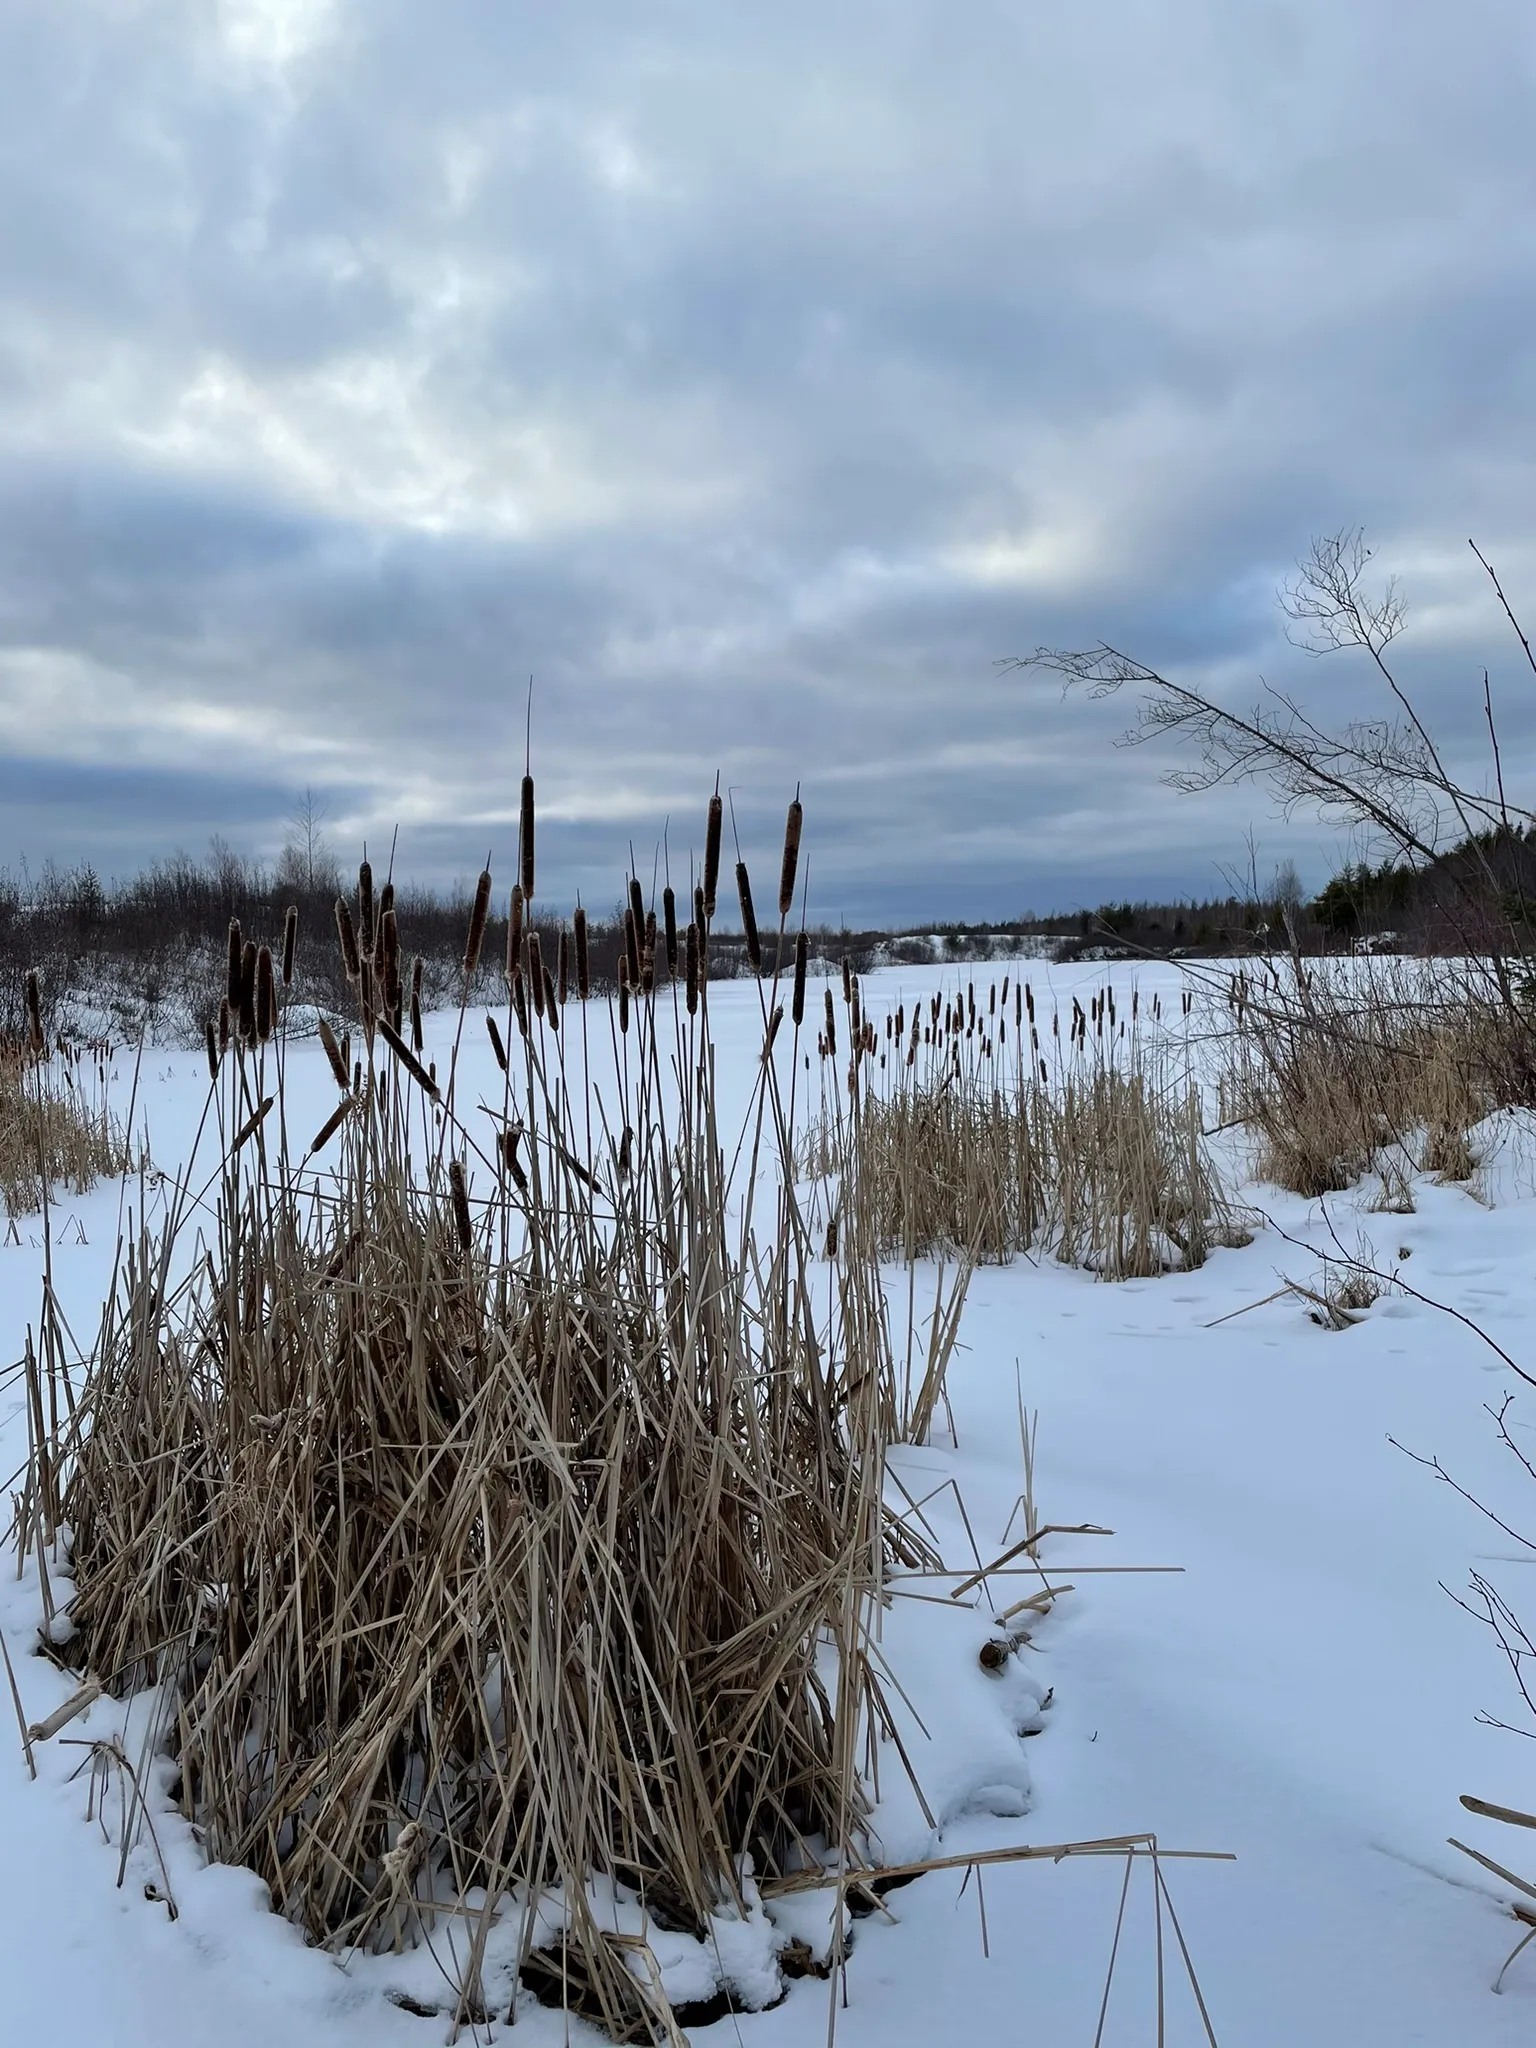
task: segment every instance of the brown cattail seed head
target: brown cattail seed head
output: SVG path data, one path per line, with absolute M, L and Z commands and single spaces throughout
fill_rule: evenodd
M 282 981 L 285 988 L 292 986 L 298 927 L 298 910 L 296 905 L 289 905 L 285 917 L 282 951 Z
M 346 1054 L 339 1045 L 330 1024 L 322 1018 L 319 1024 L 319 1037 L 338 1087 L 345 1092 L 348 1088 L 349 1080 Z
M 678 933 L 675 892 L 670 885 L 663 890 L 663 924 L 667 966 L 669 977 L 675 978 L 678 964 Z
M 554 981 L 547 966 L 542 970 L 542 979 L 544 998 L 545 1016 L 552 1030 L 559 1031 L 559 1012 Z
M 845 956 L 842 962 L 842 974 L 843 996 L 845 1004 L 850 1004 L 852 1000 L 852 971 L 849 959 Z
M 219 1048 L 215 1025 L 211 1019 L 206 1023 L 206 1052 L 211 1081 L 217 1079 L 219 1063 Z
M 255 1041 L 257 1034 L 256 1001 L 257 949 L 254 942 L 246 940 L 242 952 L 239 997 L 237 1012 L 240 1036 L 247 1042 Z
M 513 975 L 511 986 L 513 1006 L 521 1034 L 526 1039 L 529 1033 L 529 1015 L 526 988 L 520 967 Z
M 700 956 L 699 927 L 697 922 L 691 922 L 686 929 L 685 944 L 686 1002 L 689 1015 L 693 1015 L 697 1012 L 700 984 Z
M 489 907 L 491 888 L 491 875 L 487 868 L 481 872 L 476 885 L 463 961 L 463 970 L 466 978 L 472 977 L 478 965 L 483 942 Z
M 587 919 L 585 909 L 578 905 L 575 911 L 573 922 L 576 958 L 578 995 L 584 1002 L 590 995 L 590 969 Z
M 277 1005 L 273 957 L 269 946 L 263 945 L 259 950 L 257 959 L 255 999 L 257 1038 L 264 1043 L 271 1039 L 276 1026 Z
M 712 918 L 715 912 L 721 851 L 721 841 L 723 826 L 723 803 L 718 791 L 710 800 L 708 809 L 702 890 L 704 920 Z
M 472 1247 L 473 1233 L 464 1169 L 460 1161 L 455 1159 L 451 1162 L 449 1171 L 450 1193 L 457 1237 L 461 1251 L 467 1254 Z
M 629 984 L 638 989 L 641 978 L 640 945 L 640 929 L 636 922 L 633 905 L 626 905 L 623 917 L 624 960 L 627 970 Z
M 743 932 L 748 959 L 755 972 L 762 973 L 762 952 L 752 899 L 748 872 L 745 862 L 737 861 L 735 870 Z
M 647 995 L 654 990 L 657 934 L 657 921 L 654 911 L 646 912 L 643 942 L 641 950 L 641 988 Z
M 24 984 L 24 998 L 30 1051 L 36 1056 L 42 1054 L 46 1044 L 41 1018 L 40 985 L 36 970 L 27 970 Z
M 227 1049 L 230 1037 L 231 1025 L 231 1012 L 227 997 L 221 999 L 218 1020 L 218 1036 L 219 1050 L 221 1057 Z
M 336 904 L 336 919 L 345 972 L 349 981 L 355 983 L 359 980 L 361 964 L 359 947 L 350 909 L 344 898 L 338 897 Z M 237 1001 L 231 1004 L 232 1009 L 237 1007 Z
M 563 925 L 559 934 L 557 957 L 557 994 L 559 1003 L 562 1008 L 569 999 L 570 982 L 569 973 L 569 934 Z
M 808 945 L 805 932 L 801 931 L 796 937 L 792 1006 L 792 1021 L 797 1029 L 803 1024 L 808 960 Z
M 629 987 L 627 979 L 621 972 L 619 984 L 619 1023 L 621 1034 L 627 1034 L 629 1027 L 630 1006 Z
M 531 932 L 527 939 L 528 978 L 535 1009 L 541 1019 L 545 1013 L 545 978 L 538 932 Z
M 410 1019 L 413 1050 L 418 1054 L 422 1052 L 424 1045 L 424 1036 L 419 988 L 412 990 L 410 1002 Z
M 521 1133 L 517 1127 L 503 1129 L 500 1139 L 500 1147 L 503 1164 L 521 1193 L 528 1191 L 528 1177 L 518 1157 L 518 1146 Z
M 793 906 L 797 868 L 803 821 L 803 808 L 797 796 L 788 807 L 782 859 L 778 906 L 781 920 L 788 917 Z
M 534 779 L 526 773 L 522 779 L 521 788 L 519 844 L 520 850 L 520 880 L 525 903 L 532 901 L 534 895 L 535 873 L 535 810 Z
M 226 998 L 232 1012 L 238 1012 L 244 941 L 239 920 L 232 919 L 229 927 L 228 940 Z
M 371 864 L 365 859 L 360 863 L 358 879 L 358 938 L 360 952 L 364 955 L 371 954 L 374 931 L 374 909 L 373 878 Z
M 638 878 L 631 875 L 628 886 L 629 906 L 634 918 L 637 931 L 643 931 L 646 915 L 642 888 Z
M 505 975 L 509 984 L 520 969 L 523 934 L 525 901 L 521 883 L 513 885 L 510 898 Z
M 508 1070 L 508 1062 L 506 1050 L 495 1018 L 488 1013 L 485 1020 L 494 1055 L 501 1071 L 505 1074 Z
M 824 992 L 825 1004 L 825 1034 L 829 1056 L 836 1058 L 837 1044 L 834 1003 L 831 988 L 827 987 Z

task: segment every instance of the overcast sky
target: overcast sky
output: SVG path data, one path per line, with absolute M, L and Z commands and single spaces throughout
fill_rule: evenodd
M 1536 449 L 1536 11 L 1521 0 L 969 0 L 183 0 L 6 0 L 0 11 L 0 861 L 89 858 L 109 877 L 218 831 L 247 852 L 275 852 L 297 790 L 312 786 L 344 851 L 400 828 L 402 868 L 440 882 L 474 871 L 489 845 L 510 880 L 530 674 L 545 897 L 610 902 L 633 842 L 642 865 L 664 830 L 684 861 L 718 767 L 764 870 L 797 779 L 805 792 L 813 916 L 981 916 L 1215 887 L 1254 824 L 1264 865 L 1293 854 L 1313 887 L 1341 850 L 1337 831 L 1275 822 L 1262 795 L 1177 797 L 1150 752 L 1115 747 L 1126 713 L 998 672 L 999 656 L 1105 638 L 1241 701 L 1265 678 L 1303 687 L 1335 717 L 1373 709 L 1369 673 L 1345 655 L 1314 665 L 1287 648 L 1272 593 L 1312 534 L 1360 521 L 1411 602 L 1404 666 L 1473 773 L 1489 664 L 1516 777 L 1536 777 L 1536 679 L 1516 663 L 1465 542 L 1474 535 L 1536 621 L 1533 454 Z

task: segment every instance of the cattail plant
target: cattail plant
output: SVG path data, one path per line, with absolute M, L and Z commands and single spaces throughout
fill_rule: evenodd
M 299 918 L 297 905 L 289 905 L 285 915 L 282 949 L 282 982 L 285 989 L 292 988 Z
M 675 979 L 677 974 L 679 933 L 677 923 L 675 890 L 669 885 L 663 889 L 663 922 L 667 971 L 670 979 Z

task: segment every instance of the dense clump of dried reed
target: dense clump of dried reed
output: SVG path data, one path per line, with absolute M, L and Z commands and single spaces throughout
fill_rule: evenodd
M 125 1134 L 107 1105 L 107 1061 L 102 1048 L 56 1043 L 50 1050 L 29 988 L 27 1036 L 19 1042 L 0 1045 L 0 1201 L 10 1217 L 39 1211 L 48 1188 L 63 1187 L 78 1195 L 123 1170 L 127 1148 Z
M 1221 1120 L 1243 1125 L 1256 1136 L 1259 1177 L 1311 1197 L 1348 1187 L 1373 1169 L 1383 1174 L 1384 1188 L 1401 1189 L 1413 1168 L 1454 1180 L 1468 1179 L 1476 1166 L 1468 1131 L 1496 1109 L 1536 1101 L 1536 1021 L 1484 983 L 1441 963 L 1375 961 L 1327 966 L 1280 963 L 1245 969 L 1222 993 L 1230 1017 L 1219 1032 Z
M 788 1168 L 794 1114 L 765 1055 L 749 1117 L 750 1179 L 734 1185 L 726 1161 L 744 1148 L 717 1129 L 704 933 L 688 926 L 689 991 L 630 986 L 601 1090 L 585 1064 L 591 1011 L 560 1018 L 560 992 L 530 940 L 509 956 L 503 1099 L 460 1117 L 453 1075 L 424 1065 L 367 998 L 365 949 L 344 903 L 337 930 L 361 1002 L 350 1049 L 326 1038 L 339 1100 L 308 1150 L 286 1121 L 282 1042 L 235 1036 L 217 1064 L 210 1109 L 223 1134 L 215 1231 L 194 1242 L 190 1179 L 161 1231 L 132 1243 L 83 1386 L 62 1400 L 44 1347 L 32 1366 L 37 1431 L 17 1525 L 34 1548 L 73 1531 L 70 1660 L 118 1692 L 157 1683 L 183 1805 L 214 1859 L 250 1865 L 309 1938 L 340 1947 L 414 1941 L 447 1917 L 463 2017 L 486 2009 L 485 1944 L 497 1916 L 522 1913 L 521 1970 L 625 2039 L 663 2039 L 674 2024 L 656 1978 L 595 1911 L 593 1880 L 625 1888 L 656 1923 L 696 1930 L 741 1897 L 747 1857 L 759 1881 L 862 1855 L 861 1750 L 884 1717 L 866 1630 L 888 1565 L 935 1562 L 883 1504 L 886 1443 L 934 1409 L 934 1372 L 915 1402 L 897 1386 L 878 1269 L 849 1236 L 812 1289 L 812 1249 Z M 531 918 L 531 820 L 524 818 L 519 908 Z
M 1199 1266 L 1214 1246 L 1244 1241 L 1245 1233 L 1206 1155 L 1197 1090 L 1139 1029 L 1139 1005 L 1123 1016 L 1109 987 L 1063 1016 L 1037 1017 L 1032 989 L 1009 978 L 982 991 L 973 983 L 888 1015 L 880 1026 L 861 1014 L 857 978 L 844 974 L 845 1055 L 841 1055 L 830 989 L 822 1041 L 825 1110 L 804 1157 L 811 1170 L 839 1180 L 843 1202 L 886 1255 L 912 1259 L 949 1255 L 992 1264 L 1041 1250 L 1115 1280 Z

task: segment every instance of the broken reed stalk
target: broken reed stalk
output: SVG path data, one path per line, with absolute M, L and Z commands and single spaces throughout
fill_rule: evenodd
M 855 1236 L 815 1284 L 788 1148 L 772 1192 L 732 1184 L 739 1143 L 717 1130 L 713 1049 L 696 1005 L 703 971 L 699 928 L 688 929 L 689 1017 L 635 988 L 614 1140 L 589 1141 L 586 1078 L 544 1079 L 556 994 L 534 946 L 546 1018 L 530 1018 L 518 971 L 512 997 L 531 1057 L 510 1064 L 506 1113 L 487 1154 L 386 1018 L 363 1030 L 355 1089 L 333 1033 L 321 1040 L 343 1096 L 319 1136 L 332 1171 L 306 1182 L 268 1167 L 242 1049 L 219 1069 L 222 1128 L 233 1130 L 208 1257 L 186 1258 L 191 1203 L 173 1198 L 163 1236 L 140 1223 L 82 1388 L 38 1413 L 59 1418 L 28 1474 L 18 1526 L 50 1541 L 61 1516 L 73 1529 L 70 1656 L 121 1691 L 158 1684 L 181 1803 L 214 1860 L 251 1865 L 308 1938 L 342 1948 L 428 1939 L 452 1915 L 463 2013 L 482 2007 L 481 1959 L 496 1913 L 527 1913 L 527 1970 L 557 1978 L 616 2039 L 671 2038 L 663 1994 L 644 1990 L 595 1911 L 606 1880 L 667 1926 L 692 1928 L 708 1967 L 712 1917 L 743 1907 L 743 1858 L 766 1880 L 791 1878 L 827 1855 L 870 1861 L 855 1737 L 882 1723 L 869 1631 L 887 1568 L 935 1569 L 940 1561 L 884 1503 L 884 1459 L 899 1404 L 879 1270 Z M 788 1135 L 771 1058 L 757 1065 L 752 1123 Z

